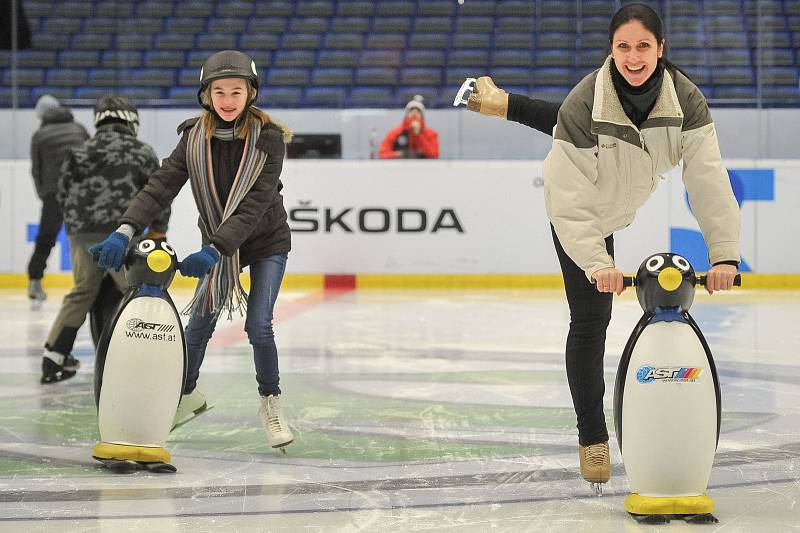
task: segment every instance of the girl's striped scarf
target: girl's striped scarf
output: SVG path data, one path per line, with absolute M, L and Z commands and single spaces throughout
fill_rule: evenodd
M 260 134 L 260 125 L 256 120 L 247 134 L 242 158 L 225 205 L 221 205 L 215 186 L 211 156 L 211 140 L 206 138 L 203 120 L 199 120 L 189 133 L 187 147 L 187 165 L 192 191 L 199 213 L 202 226 L 205 234 L 211 236 L 234 212 L 260 175 L 268 155 L 254 146 Z M 230 321 L 235 310 L 242 317 L 246 310 L 248 296 L 240 282 L 239 276 L 240 270 L 238 249 L 232 256 L 221 256 L 220 260 L 200 282 L 193 298 L 183 311 L 184 315 L 196 311 L 203 315 L 210 313 L 217 317 L 225 310 Z

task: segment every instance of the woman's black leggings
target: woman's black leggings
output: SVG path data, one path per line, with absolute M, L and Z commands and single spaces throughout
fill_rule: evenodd
M 566 253 L 560 243 L 551 224 L 551 231 L 563 276 L 566 294 L 570 311 L 570 324 L 566 344 L 566 366 L 568 381 L 577 418 L 577 425 L 579 436 L 579 443 L 584 446 L 607 441 L 608 436 L 603 409 L 603 397 L 605 389 L 603 367 L 603 361 L 607 328 L 610 322 L 613 293 L 600 293 L 593 284 L 589 282 L 585 274 Z M 605 239 L 607 252 L 613 257 L 613 234 Z

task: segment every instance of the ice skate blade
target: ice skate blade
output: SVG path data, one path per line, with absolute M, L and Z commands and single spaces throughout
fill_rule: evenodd
M 206 413 L 215 407 L 213 405 L 204 404 L 204 406 L 195 411 L 190 415 L 185 418 L 179 422 L 173 425 L 169 432 L 171 432 L 178 428 L 195 419 L 199 416 Z
M 455 97 L 453 102 L 453 106 L 456 107 L 461 104 L 466 105 L 470 96 L 471 96 L 474 90 L 476 82 L 476 78 L 467 78 L 462 84 Z
M 274 449 L 277 449 L 286 454 L 286 452 L 285 447 L 293 443 L 293 439 L 287 442 L 270 446 Z
M 600 497 L 603 496 L 603 486 L 605 482 L 603 482 L 589 481 L 590 484 L 594 491 L 596 496 Z

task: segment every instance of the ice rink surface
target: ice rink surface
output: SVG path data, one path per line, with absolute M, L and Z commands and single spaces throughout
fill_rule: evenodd
M 65 291 L 52 290 L 42 309 L 32 310 L 22 290 L 0 290 L 0 419 L 0 531 L 49 532 L 323 532 L 327 531 L 580 532 L 688 531 L 761 532 L 800 531 L 800 292 L 742 290 L 710 296 L 699 290 L 691 311 L 712 348 L 720 375 L 723 404 L 722 431 L 708 493 L 716 502 L 717 525 L 701 526 L 675 522 L 665 526 L 643 526 L 630 519 L 622 505 L 629 491 L 616 441 L 611 437 L 613 476 L 601 498 L 578 476 L 577 434 L 562 358 L 569 315 L 561 291 L 415 291 L 283 292 L 278 300 L 275 330 L 280 354 L 284 406 L 296 439 L 284 455 L 268 448 L 260 425 L 252 356 L 241 321 L 221 322 L 208 351 L 198 384 L 215 408 L 173 432 L 167 444 L 178 473 L 114 475 L 91 458 L 91 448 L 99 437 L 92 388 L 94 355 L 87 327 L 80 331 L 75 353 L 83 365 L 75 378 L 56 385 L 39 385 L 42 345 Z M 613 434 L 611 409 L 614 377 L 622 348 L 642 312 L 631 291 L 616 300 L 606 354 L 606 414 Z M 179 309 L 191 292 L 177 289 L 173 294 Z

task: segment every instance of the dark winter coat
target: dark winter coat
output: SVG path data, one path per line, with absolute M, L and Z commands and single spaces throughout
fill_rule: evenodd
M 123 123 L 110 123 L 99 126 L 94 137 L 72 151 L 64 162 L 57 198 L 63 209 L 66 230 L 69 235 L 92 233 L 109 233 L 118 227 L 120 218 L 130 202 L 146 184 L 152 172 L 159 168 L 159 159 L 151 146 L 137 139 L 132 129 Z M 171 208 L 165 208 L 150 225 L 154 231 L 166 233 Z
M 42 199 L 56 194 L 61 170 L 61 166 L 72 148 L 80 146 L 90 137 L 84 127 L 74 121 L 72 113 L 63 107 L 57 107 L 45 111 L 40 128 L 34 134 L 31 141 L 31 171 L 38 196 Z
M 291 251 L 291 240 L 286 211 L 283 205 L 282 186 L 280 179 L 285 151 L 282 129 L 272 123 L 263 126 L 255 147 L 268 155 L 261 173 L 234 213 L 211 235 L 202 233 L 203 244 L 212 243 L 222 254 L 230 256 L 239 250 L 241 267 L 270 256 Z M 130 224 L 140 231 L 161 211 L 169 205 L 189 178 L 186 159 L 188 133 L 199 119 L 195 118 L 186 121 L 177 128 L 182 137 L 179 143 L 171 155 L 163 161 L 160 169 L 153 173 L 144 189 L 136 196 L 121 219 L 122 223 Z M 211 157 L 216 188 L 222 204 L 226 202 L 244 150 L 244 141 L 240 139 L 226 140 L 214 138 L 211 142 Z

